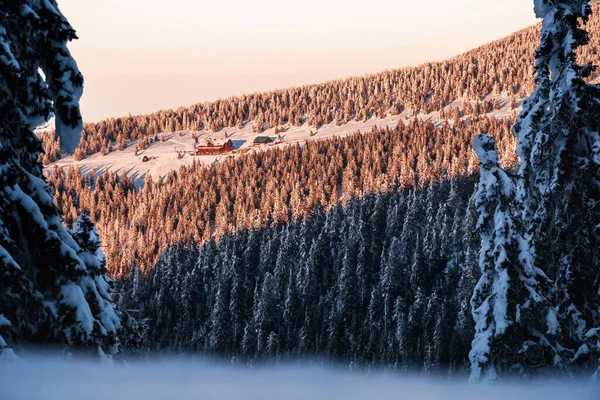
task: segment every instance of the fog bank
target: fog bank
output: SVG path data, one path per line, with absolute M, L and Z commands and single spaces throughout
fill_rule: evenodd
M 413 377 L 395 373 L 373 372 L 354 372 L 333 367 L 302 365 L 283 365 L 263 367 L 250 367 L 232 366 L 188 359 L 183 360 L 174 358 L 115 365 L 78 361 L 70 361 L 47 358 L 27 358 L 15 362 L 0 364 L 0 398 L 4 400 L 27 400 L 38 399 L 53 400 L 84 399 L 89 400 L 142 399 L 146 400 L 169 399 L 311 399 L 343 400 L 364 399 L 419 399 L 470 400 L 520 399 L 537 400 L 557 399 L 598 400 L 600 391 L 600 386 L 591 382 L 566 382 L 550 381 L 542 383 L 483 386 L 471 386 L 463 382 L 452 382 L 441 379 Z

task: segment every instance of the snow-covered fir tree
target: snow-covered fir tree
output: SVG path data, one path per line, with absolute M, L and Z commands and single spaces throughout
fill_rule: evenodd
M 121 325 L 119 316 L 113 305 L 97 236 L 88 218 L 80 219 L 73 233 L 64 227 L 42 173 L 39 159 L 41 143 L 32 130 L 54 116 L 58 136 L 63 150 L 72 152 L 80 141 L 82 122 L 78 103 L 83 89 L 83 78 L 65 45 L 77 36 L 59 9 L 55 0 L 26 0 L 0 3 L 0 336 L 0 351 L 5 355 L 10 347 L 52 344 L 101 354 L 117 352 L 119 346 L 118 333 Z
M 472 312 L 475 323 L 475 334 L 469 356 L 471 361 L 471 381 L 492 381 L 508 375 L 521 376 L 535 374 L 537 370 L 551 365 L 554 361 L 553 340 L 546 335 L 556 334 L 556 316 L 547 299 L 550 281 L 541 270 L 533 266 L 522 236 L 520 222 L 514 219 L 515 209 L 515 188 L 511 179 L 498 165 L 498 154 L 494 139 L 484 134 L 475 137 L 473 144 L 481 163 L 480 181 L 476 195 L 476 207 L 479 214 L 478 227 L 481 237 L 481 247 L 479 258 L 481 277 L 475 288 L 471 302 Z
M 519 172 L 518 197 L 523 206 L 521 212 L 530 254 L 536 267 L 544 270 L 555 282 L 554 303 L 557 307 L 563 357 L 575 369 L 597 370 L 600 353 L 600 255 L 597 250 L 600 245 L 600 88 L 584 81 L 596 67 L 589 65 L 577 65 L 576 50 L 588 43 L 588 34 L 584 29 L 591 12 L 588 0 L 535 0 L 535 14 L 542 19 L 541 42 L 536 54 L 536 81 L 538 86 L 526 102 L 515 127 L 515 132 L 518 136 L 518 154 L 522 162 Z

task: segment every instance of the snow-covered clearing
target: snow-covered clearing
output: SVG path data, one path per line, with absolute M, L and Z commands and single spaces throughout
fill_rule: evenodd
M 0 365 L 0 398 L 4 400 L 30 400 L 34 399 L 55 400 L 83 399 L 88 400 L 141 399 L 145 400 L 172 399 L 254 399 L 258 400 L 307 399 L 313 400 L 394 399 L 494 400 L 507 399 L 547 400 L 552 399 L 598 400 L 598 385 L 590 382 L 570 382 L 550 381 L 539 383 L 504 384 L 491 386 L 471 386 L 463 381 L 452 382 L 444 379 L 422 378 L 394 373 L 374 372 L 364 373 L 331 367 L 303 365 L 282 365 L 267 367 L 253 367 L 227 366 L 190 359 L 166 359 L 131 363 L 127 366 L 75 361 L 59 361 L 51 359 L 28 359 Z
M 226 134 L 232 141 L 235 149 L 234 153 L 218 155 L 192 156 L 187 152 L 193 151 L 194 141 L 191 131 L 164 133 L 165 141 L 152 143 L 148 148 L 135 154 L 136 142 L 129 142 L 127 148 L 122 151 L 114 151 L 104 156 L 99 153 L 94 154 L 76 162 L 72 156 L 60 160 L 46 167 L 49 172 L 56 166 L 60 167 L 77 166 L 83 173 L 98 172 L 109 170 L 119 173 L 125 173 L 136 180 L 138 186 L 142 184 L 146 175 L 157 177 L 164 176 L 172 170 L 177 170 L 182 165 L 191 165 L 194 161 L 208 164 L 222 160 L 228 157 L 236 157 L 248 151 L 262 151 L 292 144 L 303 144 L 310 140 L 321 140 L 334 137 L 343 137 L 359 131 L 363 133 L 371 131 L 374 126 L 381 128 L 389 127 L 394 128 L 401 122 L 408 123 L 411 113 L 405 111 L 401 114 L 382 118 L 372 118 L 366 121 L 353 121 L 340 126 L 328 123 L 317 130 L 305 124 L 299 127 L 291 127 L 281 134 L 282 144 L 265 144 L 253 147 L 253 141 L 256 136 L 269 136 L 272 140 L 276 140 L 275 128 L 269 129 L 260 134 L 253 133 L 251 124 L 247 124 L 241 129 L 234 127 L 225 128 L 218 132 L 204 130 L 193 133 L 201 139 L 223 140 Z M 514 112 L 510 110 L 510 98 L 501 96 L 488 96 L 486 100 L 497 98 L 503 107 L 486 115 L 498 118 L 506 118 Z M 419 118 L 441 124 L 438 111 L 426 115 L 420 114 Z M 458 99 L 449 106 L 462 108 L 463 101 Z M 147 162 L 141 162 L 144 155 L 151 159 Z M 178 152 L 185 152 L 184 158 L 178 158 Z

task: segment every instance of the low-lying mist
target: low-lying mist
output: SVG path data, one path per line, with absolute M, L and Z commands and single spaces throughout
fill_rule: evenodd
M 559 399 L 596 400 L 600 398 L 600 385 L 587 381 L 570 381 L 548 380 L 540 382 L 487 385 L 470 385 L 463 381 L 379 371 L 359 372 L 332 366 L 308 364 L 284 364 L 252 367 L 229 365 L 192 358 L 167 357 L 148 361 L 139 361 L 124 363 L 105 363 L 77 360 L 67 360 L 54 357 L 29 357 L 0 364 L 0 400 L 56 400 L 81 399 L 90 400 L 111 399 L 144 400 L 167 399 L 321 399 L 333 400 L 338 399 L 415 399 L 474 400 L 517 399 L 538 400 Z

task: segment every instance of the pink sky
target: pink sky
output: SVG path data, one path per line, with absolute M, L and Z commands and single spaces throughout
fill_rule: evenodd
M 389 0 L 305 0 L 298 2 L 267 0 L 244 1 L 146 0 L 58 0 L 60 8 L 76 30 L 80 39 L 69 46 L 85 77 L 85 87 L 81 105 L 85 121 L 95 121 L 103 118 L 150 112 L 249 92 L 275 89 L 357 75 L 447 58 L 535 23 L 531 0 L 427 0 L 423 1 Z

